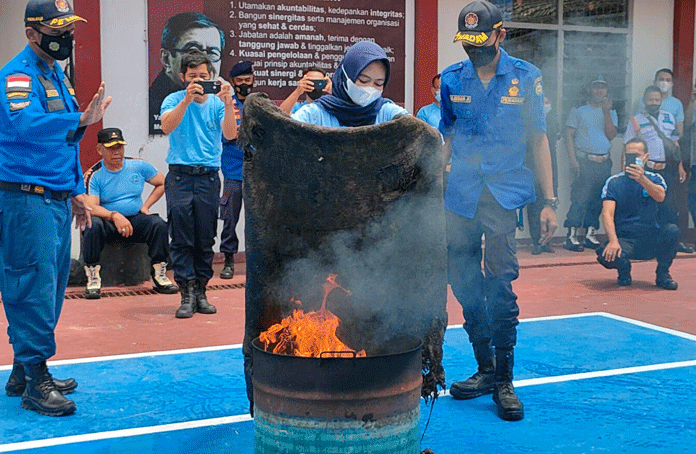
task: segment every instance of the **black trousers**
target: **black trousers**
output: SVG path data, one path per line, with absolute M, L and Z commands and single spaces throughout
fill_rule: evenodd
M 234 254 L 238 252 L 239 244 L 239 239 L 236 233 L 236 227 L 240 218 L 243 196 L 243 181 L 224 179 L 223 192 L 220 201 L 220 212 L 219 216 L 223 221 L 223 226 L 221 234 L 221 238 L 220 251 L 226 254 Z
M 455 296 L 462 307 L 465 320 L 464 326 L 472 343 L 477 344 L 492 342 L 496 348 L 507 349 L 515 347 L 519 310 L 516 296 L 512 288 L 512 281 L 518 277 L 519 267 L 516 255 L 515 233 L 517 221 L 516 210 L 506 210 L 495 200 L 488 189 L 484 188 L 474 218 L 469 219 L 446 210 L 448 254 L 448 266 L 449 282 Z M 485 235 L 485 258 L 482 249 L 482 235 Z M 484 265 L 485 275 L 481 270 L 482 259 Z
M 606 181 L 611 175 L 611 170 L 612 162 L 610 158 L 602 162 L 596 162 L 586 159 L 578 158 L 579 168 L 579 176 L 573 181 L 571 189 L 571 206 L 568 212 L 563 226 L 567 228 L 574 227 L 582 227 L 586 228 L 590 227 L 599 228 L 599 217 L 602 207 L 601 191 Z
M 602 255 L 605 248 L 606 244 L 596 250 L 599 263 L 608 269 L 616 269 L 620 271 L 630 269 L 630 260 L 647 260 L 655 258 L 658 264 L 657 273 L 667 273 L 677 252 L 677 246 L 679 234 L 679 228 L 674 224 L 667 224 L 662 226 L 652 234 L 648 234 L 641 238 L 633 238 L 619 237 L 619 242 L 622 249 L 621 256 L 615 259 L 611 262 L 607 262 Z
M 165 190 L 169 228 L 171 239 L 170 249 L 175 281 L 179 283 L 199 279 L 206 283 L 213 275 L 212 263 L 214 255 L 213 248 L 217 231 L 217 215 L 219 203 L 220 183 L 218 172 L 212 172 L 196 175 L 170 170 L 165 179 Z
M 659 171 L 647 169 L 646 170 L 654 172 L 661 175 L 664 179 L 667 185 L 667 189 L 664 202 L 658 204 L 657 221 L 660 225 L 673 224 L 679 225 L 677 212 L 678 212 L 675 187 L 679 184 L 676 167 L 670 162 L 666 168 Z
M 116 240 L 134 243 L 146 243 L 148 247 L 148 254 L 153 264 L 167 261 L 169 254 L 167 224 L 158 214 L 146 215 L 142 213 L 138 213 L 132 216 L 126 216 L 133 228 L 133 234 L 125 239 L 120 233 L 113 222 L 104 220 L 98 217 L 92 217 L 92 227 L 86 229 L 83 233 L 83 255 L 86 265 L 95 265 L 99 263 L 102 250 L 107 243 Z

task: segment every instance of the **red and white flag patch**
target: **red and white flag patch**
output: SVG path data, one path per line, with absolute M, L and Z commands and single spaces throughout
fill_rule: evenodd
M 15 74 L 6 77 L 6 91 L 23 91 L 31 89 L 31 77 L 27 75 L 21 74 Z

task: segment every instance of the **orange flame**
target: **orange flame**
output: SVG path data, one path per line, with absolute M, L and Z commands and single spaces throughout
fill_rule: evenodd
M 286 317 L 278 324 L 273 325 L 266 331 L 262 332 L 259 339 L 264 343 L 264 349 L 273 353 L 307 357 L 346 357 L 345 353 L 352 353 L 356 351 L 349 348 L 336 337 L 336 331 L 340 322 L 339 318 L 326 308 L 326 301 L 329 294 L 334 290 L 339 288 L 350 295 L 350 291 L 342 288 L 336 281 L 337 274 L 330 274 L 323 286 L 323 298 L 320 310 L 306 313 L 301 309 L 295 309 L 292 315 Z M 358 357 L 366 357 L 366 352 L 362 350 L 354 354 Z M 297 305 L 302 303 L 298 300 L 293 300 Z

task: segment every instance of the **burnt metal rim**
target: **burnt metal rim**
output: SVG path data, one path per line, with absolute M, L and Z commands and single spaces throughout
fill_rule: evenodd
M 385 343 L 396 342 L 401 342 L 404 348 L 396 349 L 399 351 L 392 351 L 385 353 L 381 353 L 364 357 L 357 357 L 353 354 L 347 355 L 351 352 L 345 352 L 347 356 L 339 358 L 333 357 L 306 357 L 275 353 L 265 350 L 259 337 L 255 338 L 252 342 L 253 347 L 264 354 L 284 358 L 296 358 L 300 360 L 304 359 L 309 360 L 315 360 L 320 362 L 355 361 L 385 357 L 390 357 L 397 355 L 411 353 L 422 348 L 423 344 L 422 340 L 414 336 L 399 336 L 385 342 Z M 328 353 L 327 351 L 320 354 Z

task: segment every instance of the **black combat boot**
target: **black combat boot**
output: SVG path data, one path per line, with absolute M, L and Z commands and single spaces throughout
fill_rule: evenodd
M 47 416 L 59 416 L 70 415 L 76 411 L 76 406 L 74 402 L 64 397 L 57 389 L 50 373 L 49 372 L 45 361 L 35 364 L 24 364 L 26 387 L 22 396 L 21 406 L 26 409 L 32 410 Z
M 659 263 L 656 272 L 656 285 L 664 289 L 669 290 L 677 290 L 678 286 L 677 282 L 673 280 L 669 272 L 669 268 Z
M 176 312 L 175 317 L 178 318 L 192 318 L 196 310 L 196 299 L 194 293 L 194 281 L 187 281 L 179 283 L 179 287 L 181 295 L 181 305 Z
M 7 397 L 20 397 L 26 387 L 25 373 L 22 364 L 15 360 L 13 363 L 13 368 L 8 381 L 5 387 Z M 76 389 L 78 385 L 76 381 L 71 378 L 64 380 L 59 380 L 54 378 L 53 381 L 57 390 L 63 394 L 70 394 Z
M 234 276 L 234 255 L 232 254 L 225 253 L 225 257 L 224 264 L 223 268 L 220 273 L 220 278 L 225 279 L 232 279 Z
M 495 384 L 495 388 L 493 392 L 493 399 L 497 406 L 497 412 L 499 417 L 504 420 L 511 421 L 517 421 L 524 418 L 524 406 L 518 398 L 515 393 L 514 387 L 512 383 L 513 377 L 514 354 L 513 349 L 506 350 L 496 349 L 495 354 L 496 361 Z
M 495 376 L 495 366 L 492 349 L 489 344 L 472 344 L 474 352 L 478 365 L 478 371 L 468 379 L 462 382 L 456 382 L 451 385 L 450 392 L 453 398 L 462 400 L 475 398 L 493 392 Z
M 215 306 L 210 304 L 207 299 L 205 292 L 207 282 L 202 281 L 200 278 L 196 280 L 194 286 L 194 292 L 196 304 L 196 312 L 203 314 L 215 314 L 217 311 Z

